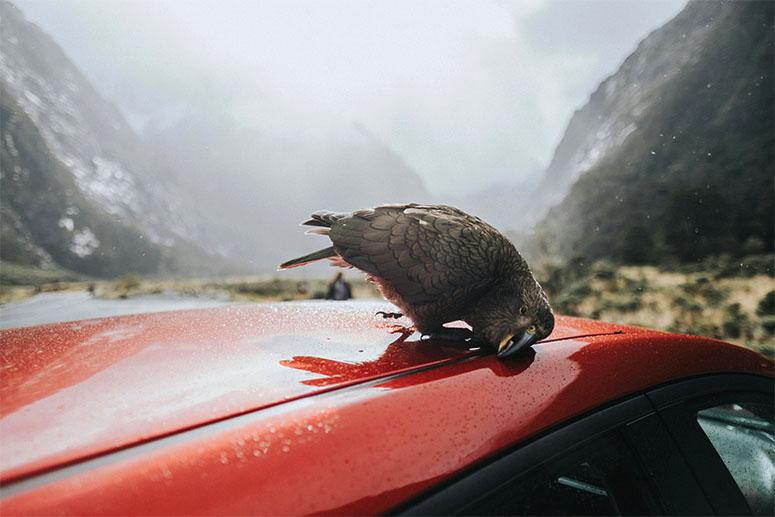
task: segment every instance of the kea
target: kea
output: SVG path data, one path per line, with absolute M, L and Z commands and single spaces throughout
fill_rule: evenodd
M 339 267 L 354 267 L 366 273 L 368 279 L 378 287 L 383 296 L 412 320 L 417 331 L 427 336 L 451 339 L 475 338 L 494 347 L 499 358 L 510 356 L 551 334 L 554 326 L 554 317 L 545 292 L 533 276 L 526 262 L 510 241 L 489 224 L 454 207 L 443 205 L 403 204 L 379 206 L 350 213 L 316 212 L 301 225 L 313 227 L 307 233 L 328 236 L 332 246 L 280 264 L 280 269 L 289 269 L 327 258 Z M 445 323 L 463 319 L 472 329 L 444 327 Z

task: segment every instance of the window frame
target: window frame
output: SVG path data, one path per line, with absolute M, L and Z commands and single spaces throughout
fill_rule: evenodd
M 722 515 L 752 515 L 752 511 L 740 489 L 710 439 L 697 421 L 697 411 L 723 404 L 744 402 L 772 404 L 775 397 L 775 385 L 772 379 L 749 374 L 717 374 L 670 385 L 653 391 L 647 394 L 683 455 L 715 513 Z

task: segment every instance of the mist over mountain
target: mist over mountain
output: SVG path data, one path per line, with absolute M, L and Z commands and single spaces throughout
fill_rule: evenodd
M 573 116 L 539 187 L 539 207 L 553 207 L 535 229 L 535 253 L 566 258 L 579 255 L 645 263 L 671 258 L 690 261 L 710 254 L 729 253 L 734 255 L 773 250 L 773 2 L 725 2 L 693 1 L 671 21 L 648 36 L 615 74 L 602 82 L 587 104 Z
M 543 169 L 536 163 L 532 169 L 521 174 L 513 182 L 501 182 L 457 198 L 438 201 L 455 206 L 480 217 L 500 230 L 506 232 L 528 228 L 535 220 L 534 214 L 532 210 L 532 199 L 543 175 Z
M 301 252 L 311 244 L 293 228 L 311 212 L 321 209 L 350 210 L 385 202 L 428 200 L 429 196 L 421 180 L 404 162 L 363 125 L 342 120 L 321 120 L 319 114 L 302 111 L 280 102 L 271 102 L 273 112 L 243 112 L 241 118 L 229 110 L 190 108 L 154 121 L 145 138 L 139 138 L 114 105 L 102 98 L 55 42 L 8 2 L 1 2 L 2 43 L 0 65 L 5 121 L 2 172 L 4 204 L 4 260 L 19 260 L 37 265 L 56 264 L 83 273 L 101 276 L 126 272 L 191 274 L 270 271 L 290 253 Z M 143 260 L 130 260 L 137 253 Z M 120 233 L 123 242 L 114 244 Z
M 261 270 L 272 270 L 286 255 L 303 252 L 313 244 L 297 230 L 298 224 L 312 212 L 323 209 L 347 211 L 383 203 L 428 200 L 430 196 L 418 176 L 396 155 L 361 124 L 341 124 L 338 131 L 321 132 L 318 136 L 305 135 L 303 129 L 285 134 L 248 127 L 228 116 L 218 117 L 191 114 L 153 136 L 156 159 L 166 164 L 176 175 L 176 181 L 185 201 L 185 211 L 206 221 L 197 240 L 207 243 L 223 255 L 242 258 Z M 288 121 L 279 124 L 287 128 Z
M 184 2 L 72 0 L 14 0 L 27 16 L 52 36 L 103 96 L 115 102 L 141 137 L 189 115 L 225 114 L 247 125 L 272 131 L 278 126 L 327 130 L 325 116 L 346 126 L 359 120 L 423 180 L 430 193 L 449 200 L 496 185 L 510 185 L 537 162 L 545 168 L 574 108 L 582 104 L 601 78 L 615 69 L 646 33 L 673 16 L 687 0 L 478 1 L 418 2 L 411 0 L 356 2 L 345 0 L 265 2 L 246 0 Z

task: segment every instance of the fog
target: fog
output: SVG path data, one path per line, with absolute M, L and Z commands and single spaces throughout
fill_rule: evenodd
M 19 7 L 54 38 L 105 97 L 115 102 L 136 130 L 150 141 L 193 116 L 209 129 L 223 123 L 244 135 L 258 134 L 300 143 L 305 149 L 317 141 L 324 149 L 332 139 L 348 139 L 355 121 L 395 155 L 421 179 L 430 194 L 437 198 L 462 196 L 501 184 L 515 184 L 538 175 L 548 163 L 572 112 L 581 106 L 600 81 L 613 71 L 647 33 L 678 13 L 685 0 L 612 1 L 362 2 L 148 1 L 18 0 Z M 282 167 L 261 175 L 263 181 L 283 180 Z M 306 182 L 297 178 L 297 186 L 303 189 Z M 306 173 L 316 174 L 313 162 Z M 249 166 L 238 174 L 251 174 Z
M 328 238 L 306 234 L 298 225 L 317 210 L 347 211 L 395 202 L 450 203 L 492 224 L 514 243 L 545 290 L 557 313 L 728 339 L 772 354 L 775 337 L 773 275 L 773 2 L 658 0 L 263 1 L 243 0 L 0 0 L 0 75 L 3 122 L 0 126 L 0 303 L 34 297 L 9 311 L 0 327 L 108 314 L 220 304 L 224 301 L 296 300 L 325 297 L 333 271 L 325 261 L 278 273 L 277 265 L 331 245 Z M 378 296 L 354 269 L 348 273 L 356 298 Z M 47 293 L 53 289 L 77 289 L 81 293 Z

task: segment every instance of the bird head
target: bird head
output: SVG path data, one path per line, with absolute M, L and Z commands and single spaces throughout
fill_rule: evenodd
M 550 335 L 554 327 L 555 319 L 547 298 L 542 288 L 530 275 L 529 278 L 521 278 L 505 289 L 500 289 L 485 300 L 468 321 L 476 333 L 496 347 L 497 358 L 505 358 L 521 350 Z

